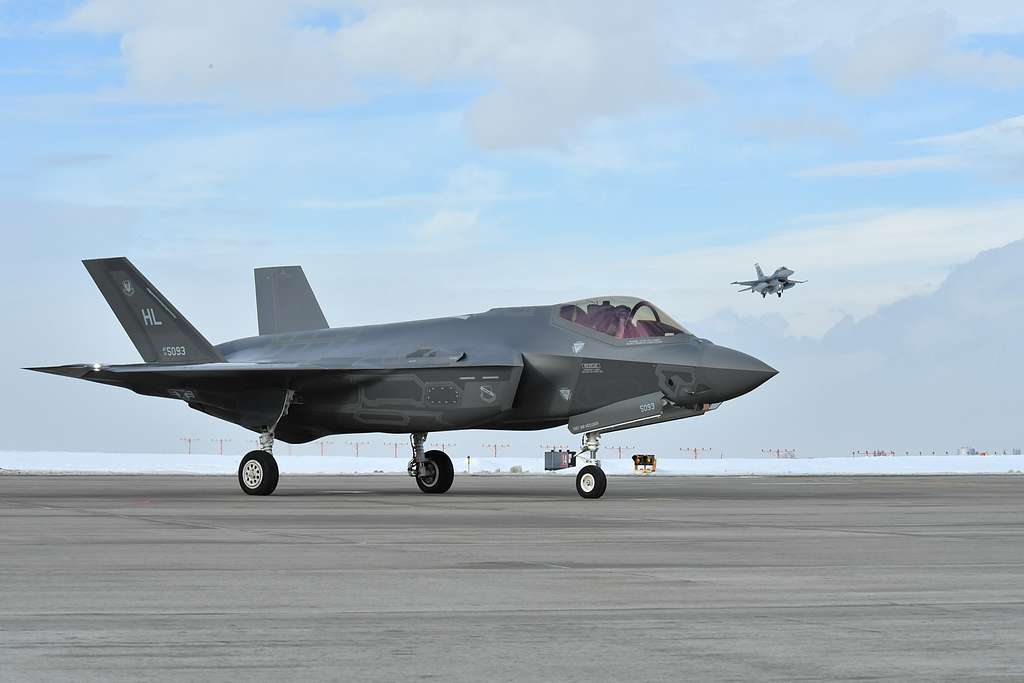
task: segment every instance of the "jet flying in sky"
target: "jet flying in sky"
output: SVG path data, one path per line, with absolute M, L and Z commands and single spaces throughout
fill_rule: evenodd
M 701 415 L 753 390 L 776 374 L 776 370 L 753 357 L 697 337 L 652 303 L 635 297 L 611 296 L 550 305 L 492 309 L 484 313 L 362 327 L 330 328 L 300 266 L 255 269 L 258 335 L 212 345 L 125 257 L 83 261 L 85 266 L 145 362 L 132 364 L 80 364 L 28 369 L 126 388 L 139 394 L 180 400 L 195 409 L 259 433 L 261 448 L 244 455 L 237 470 L 240 487 L 249 495 L 270 495 L 278 485 L 279 473 L 273 454 L 273 442 L 303 443 L 332 434 L 371 433 L 410 434 L 411 458 L 407 470 L 424 493 L 445 493 L 453 483 L 454 466 L 444 451 L 423 449 L 428 433 L 463 429 L 536 430 L 565 425 L 583 441 L 569 466 L 578 466 L 576 489 L 583 498 L 600 498 L 608 484 L 597 454 L 602 434 Z
M 746 281 L 735 281 L 730 284 L 743 286 L 740 292 L 750 291 L 761 294 L 763 298 L 770 294 L 776 294 L 781 298 L 784 291 L 806 282 L 788 279 L 796 272 L 784 266 L 777 269 L 770 275 L 765 275 L 759 264 L 755 263 L 755 269 L 758 276 L 756 280 Z

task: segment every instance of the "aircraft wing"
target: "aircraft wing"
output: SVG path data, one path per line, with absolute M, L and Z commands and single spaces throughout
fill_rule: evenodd
M 170 365 L 142 364 L 105 366 L 80 364 L 25 369 L 125 388 L 143 395 L 183 400 L 192 407 L 206 411 L 206 406 L 234 405 L 244 410 L 262 402 L 261 395 L 265 393 L 277 398 L 278 412 L 285 392 L 292 390 L 299 392 L 317 390 L 325 385 L 336 385 L 340 383 L 354 387 L 379 381 L 381 376 L 407 368 L 410 373 L 418 369 L 452 367 L 451 361 L 432 364 L 399 365 L 378 363 L 371 366 L 357 367 L 353 364 L 283 363 L 217 363 Z
M 383 358 L 322 359 L 315 362 L 222 362 L 187 364 L 150 363 L 123 365 L 82 364 L 31 368 L 25 369 L 126 388 L 142 395 L 182 400 L 195 409 L 256 431 L 265 425 L 277 423 L 290 392 L 300 402 L 305 399 L 315 408 L 317 396 L 323 393 L 361 396 L 363 387 L 370 387 L 397 375 L 424 377 L 431 382 L 447 385 L 468 375 L 496 375 L 493 380 L 483 382 L 492 393 L 490 402 L 484 407 L 499 410 L 510 406 L 515 396 L 523 366 L 522 355 L 506 349 L 475 349 L 471 361 L 463 351 L 432 355 L 425 349 L 403 357 Z M 286 420 L 279 424 L 278 435 L 282 440 L 295 443 L 309 441 L 325 434 Z M 479 395 L 481 382 L 471 383 Z
M 23 368 L 27 370 L 108 383 L 127 383 L 134 379 L 146 378 L 215 379 L 269 377 L 273 375 L 296 375 L 367 370 L 392 370 L 401 368 L 452 367 L 466 356 L 465 352 L 446 358 L 382 359 L 376 361 L 360 359 L 340 359 L 336 362 L 291 362 L 277 363 L 271 362 L 239 363 L 225 362 L 175 365 L 139 364 L 118 365 L 76 364 L 57 366 Z
M 751 287 L 759 283 L 759 279 L 754 281 L 735 281 L 730 284 L 739 285 L 747 287 Z

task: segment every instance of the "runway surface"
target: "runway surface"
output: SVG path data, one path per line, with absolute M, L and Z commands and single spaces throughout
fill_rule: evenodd
M 245 497 L 231 478 L 174 476 L 0 476 L 0 679 L 157 679 L 537 680 L 856 679 L 939 680 L 1024 677 L 1024 527 L 1021 476 L 817 478 L 612 478 L 604 500 L 578 499 L 569 477 L 458 477 L 449 495 L 425 497 L 405 476 L 290 477 L 271 498 Z

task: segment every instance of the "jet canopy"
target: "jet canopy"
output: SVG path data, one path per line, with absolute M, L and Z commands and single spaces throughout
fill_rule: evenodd
M 682 334 L 690 334 L 684 327 L 650 302 L 638 298 L 617 296 L 619 297 L 601 297 L 571 302 L 559 305 L 560 317 L 573 324 L 614 338 L 625 339 L 659 337 L 666 337 Z

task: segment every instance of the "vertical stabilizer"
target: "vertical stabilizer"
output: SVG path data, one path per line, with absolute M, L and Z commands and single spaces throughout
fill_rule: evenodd
M 218 362 L 225 360 L 212 346 L 126 257 L 82 261 L 86 268 L 119 321 L 146 363 L 195 363 Z
M 264 335 L 324 329 L 328 329 L 328 324 L 300 265 L 280 267 L 259 268 L 254 270 L 259 332 Z
M 755 267 L 756 273 L 759 279 L 763 279 L 766 277 L 765 276 L 759 263 L 755 263 Z

